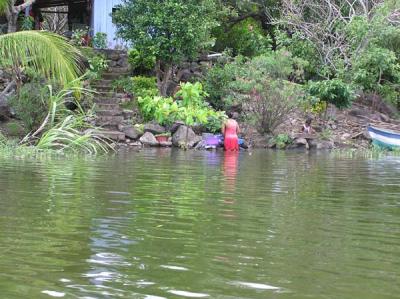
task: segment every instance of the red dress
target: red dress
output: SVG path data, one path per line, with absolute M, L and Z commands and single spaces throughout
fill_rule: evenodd
M 238 151 L 239 149 L 238 139 L 237 132 L 237 125 L 236 121 L 228 120 L 225 125 L 224 132 L 224 146 L 225 150 L 230 151 Z

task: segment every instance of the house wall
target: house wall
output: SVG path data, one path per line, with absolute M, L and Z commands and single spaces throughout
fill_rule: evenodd
M 96 34 L 98 32 L 102 32 L 107 34 L 108 44 L 108 48 L 113 49 L 124 45 L 124 42 L 120 39 L 116 39 L 116 28 L 112 21 L 111 14 L 114 7 L 122 2 L 122 0 L 94 0 L 93 4 L 92 17 L 92 22 L 93 34 Z

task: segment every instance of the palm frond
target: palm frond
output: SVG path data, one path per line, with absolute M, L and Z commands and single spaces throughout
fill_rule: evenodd
M 81 72 L 79 68 L 81 53 L 66 41 L 63 37 L 49 32 L 41 31 L 21 31 L 0 36 L 0 57 L 5 61 L 12 61 L 14 65 L 23 67 L 28 66 L 33 67 L 38 72 L 49 78 L 56 79 L 63 83 L 76 79 Z M 1 3 L 6 0 L 0 0 Z
M 5 11 L 9 3 L 9 0 L 0 0 L 0 15 L 2 15 Z

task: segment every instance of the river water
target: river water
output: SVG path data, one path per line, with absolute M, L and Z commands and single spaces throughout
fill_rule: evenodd
M 0 298 L 145 298 L 150 299 L 173 298 L 219 298 L 223 299 L 246 298 L 352 298 L 400 298 L 400 158 L 362 159 L 339 158 L 329 154 L 272 152 L 258 151 L 252 153 L 228 154 L 221 152 L 176 151 L 167 149 L 122 153 L 110 157 L 65 159 L 0 159 Z

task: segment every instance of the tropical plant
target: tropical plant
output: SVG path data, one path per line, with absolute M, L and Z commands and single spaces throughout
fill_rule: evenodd
M 178 121 L 182 121 L 187 125 L 191 125 L 200 124 L 214 132 L 220 129 L 223 122 L 226 118 L 225 112 L 215 111 L 207 105 L 203 97 L 203 92 L 197 93 L 202 90 L 202 87 L 195 84 L 186 83 L 182 85 L 181 89 L 185 95 L 186 99 L 182 98 L 175 100 L 171 97 L 151 96 L 139 97 L 138 102 L 143 116 L 148 120 L 156 120 L 158 123 L 168 125 Z
M 111 85 L 113 90 L 117 92 L 128 92 L 132 90 L 133 89 L 132 84 L 133 86 L 131 77 L 127 76 L 129 77 L 119 77 L 119 78 L 112 81 Z
M 80 87 L 80 79 L 69 83 L 66 87 L 53 94 L 53 89 L 51 85 L 48 85 L 49 92 L 48 109 L 47 114 L 39 128 L 34 132 L 30 132 L 19 144 L 30 144 L 34 143 L 39 150 L 52 149 L 61 152 L 69 150 L 76 152 L 78 151 L 90 154 L 96 154 L 99 152 L 106 152 L 112 149 L 112 145 L 110 145 L 108 140 L 100 136 L 97 129 L 88 124 L 89 112 L 84 111 L 77 100 L 76 94 L 88 96 L 91 91 L 87 89 Z M 78 109 L 74 113 L 66 108 L 66 102 L 74 102 Z
M 156 57 L 151 52 L 147 52 L 139 51 L 138 49 L 134 48 L 128 52 L 128 60 L 129 64 L 133 67 L 131 68 L 138 73 L 145 73 L 151 70 L 153 70 L 156 64 Z
M 48 107 L 49 90 L 47 86 L 43 86 L 43 81 L 39 79 L 36 79 L 28 83 L 26 83 L 22 86 L 17 94 L 15 94 L 9 98 L 8 102 L 11 108 L 15 113 L 16 117 L 21 120 L 24 124 L 27 130 L 31 131 L 37 129 L 45 117 L 47 113 Z
M 66 42 L 66 40 L 60 36 L 52 33 L 40 31 L 23 31 L 4 35 L 0 35 L 0 66 L 7 67 L 11 67 L 17 81 L 22 69 L 29 66 L 38 73 L 42 74 L 48 78 L 53 78 L 63 83 L 66 83 L 77 78 L 80 71 L 79 67 L 80 59 L 80 54 L 78 50 Z
M 104 137 L 100 136 L 95 129 L 83 131 L 76 129 L 84 120 L 84 115 L 69 115 L 60 122 L 56 124 L 44 133 L 40 138 L 36 144 L 36 148 L 40 150 L 47 150 L 52 149 L 58 152 L 67 152 L 65 151 L 81 152 L 94 155 L 102 152 L 106 153 L 113 149 L 113 148 Z
M 224 26 L 219 27 L 213 32 L 216 36 L 216 43 L 214 47 L 216 51 L 223 51 L 231 48 L 233 55 L 242 55 L 250 57 L 258 55 L 270 48 L 271 44 L 271 40 L 264 31 L 261 26 L 261 22 L 250 17 L 236 23 L 232 26 L 228 23 Z
M 26 17 L 23 17 L 21 23 L 21 29 L 24 30 L 32 30 L 34 27 L 34 19 L 30 16 Z
M 75 29 L 72 33 L 71 39 L 70 42 L 75 46 L 88 46 L 87 35 L 88 37 L 88 28 L 84 29 Z
M 346 83 L 339 79 L 331 79 L 333 80 L 328 80 L 313 82 L 308 82 L 308 91 L 309 95 L 317 98 L 318 100 L 333 104 L 338 108 L 341 109 L 349 107 L 355 98 L 356 96 L 355 92 L 352 86 Z
M 99 79 L 104 71 L 108 68 L 108 62 L 104 55 L 95 55 L 95 56 L 88 58 L 89 65 L 88 76 L 90 78 L 95 79 Z
M 97 32 L 94 36 L 92 40 L 93 47 L 99 49 L 103 49 L 107 48 L 107 34 L 102 32 Z
M 133 94 L 135 97 L 154 96 L 158 95 L 157 85 L 156 82 L 156 78 L 154 77 L 138 76 L 136 76 L 131 78 L 133 86 L 132 85 L 132 90 Z
M 288 145 L 292 143 L 293 141 L 289 135 L 285 134 L 278 134 L 274 139 L 274 140 L 276 144 L 277 148 L 282 149 L 283 149 Z
M 157 84 L 161 95 L 166 97 L 168 84 L 173 74 L 173 69 L 185 59 L 191 59 L 197 56 L 201 50 L 208 48 L 213 45 L 213 40 L 210 35 L 211 29 L 217 25 L 216 18 L 215 1 L 209 0 L 172 0 L 168 1 L 150 0 L 127 0 L 120 4 L 112 15 L 117 28 L 118 35 L 127 41 L 133 44 L 138 51 L 142 53 L 150 53 L 156 57 L 156 64 Z

